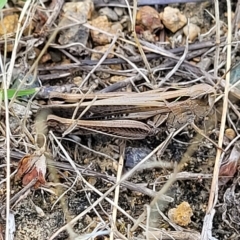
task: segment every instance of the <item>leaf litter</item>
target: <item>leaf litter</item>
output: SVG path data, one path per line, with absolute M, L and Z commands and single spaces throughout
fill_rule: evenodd
M 111 3 L 86 0 L 82 2 L 67 2 L 57 0 L 42 3 L 11 1 L 4 7 L 1 34 L 2 57 L 7 56 L 1 63 L 2 74 L 10 91 L 27 91 L 21 96 L 13 93 L 6 109 L 2 103 L 0 128 L 1 134 L 0 200 L 1 204 L 0 236 L 18 239 L 226 239 L 239 239 L 239 116 L 238 60 L 239 3 L 232 1 L 232 12 L 221 2 L 188 2 L 165 5 L 149 5 L 142 1 L 138 7 L 130 1 Z M 90 132 L 82 127 L 76 131 L 74 115 L 78 120 L 97 121 L 133 120 L 149 125 L 155 133 L 141 140 L 122 139 L 120 135 L 111 135 L 106 131 Z M 73 120 L 68 131 L 57 133 L 54 128 L 49 131 L 46 120 L 48 114 L 45 110 Z M 205 115 L 200 114 L 200 108 L 183 107 L 188 100 L 200 100 L 208 107 Z M 149 106 L 161 107 L 159 111 L 149 113 Z M 10 142 L 11 163 L 7 149 L 7 138 Z M 20 114 L 13 108 L 16 104 L 22 106 Z M 70 104 L 74 104 L 75 112 L 67 110 Z M 14 121 L 6 123 L 8 113 Z M 225 48 L 227 41 L 231 43 L 232 49 Z M 225 98 L 230 79 L 229 97 Z M 11 181 L 6 169 L 11 169 Z M 5 129 L 11 129 L 11 136 Z M 134 134 L 128 130 L 125 134 Z M 126 110 L 115 107 L 119 105 Z

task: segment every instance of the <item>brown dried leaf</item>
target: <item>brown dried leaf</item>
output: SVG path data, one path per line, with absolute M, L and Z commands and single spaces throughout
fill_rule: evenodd
M 17 172 L 15 176 L 15 181 L 20 180 L 22 177 L 22 184 L 25 185 L 29 184 L 33 179 L 37 179 L 37 183 L 33 186 L 37 189 L 40 185 L 45 184 L 46 164 L 46 159 L 45 155 L 38 152 L 37 152 L 32 155 L 29 154 L 25 156 L 20 160 Z
M 219 176 L 222 176 L 233 177 L 237 170 L 237 167 L 240 161 L 240 141 L 237 141 L 234 146 L 229 157 L 225 163 L 221 166 L 219 172 Z M 224 184 L 230 179 L 226 178 L 228 179 L 221 179 L 220 184 Z
M 233 177 L 236 172 L 237 168 L 237 163 L 235 160 L 234 162 L 230 161 L 231 162 L 228 162 L 225 164 L 221 166 L 219 174 L 221 176 L 226 176 Z
M 237 166 L 240 161 L 240 141 L 237 141 L 234 146 L 228 159 L 226 163 L 223 164 L 220 168 L 219 176 L 233 176 L 235 173 L 237 169 Z

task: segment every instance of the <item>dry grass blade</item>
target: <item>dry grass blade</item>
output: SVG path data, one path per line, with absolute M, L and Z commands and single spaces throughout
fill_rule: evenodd
M 228 97 L 229 89 L 230 73 L 229 71 L 226 75 L 226 83 L 225 87 L 223 105 L 223 109 L 221 121 L 221 125 L 219 138 L 219 142 L 218 144 L 220 148 L 222 147 L 224 132 L 226 120 L 226 117 L 228 109 Z M 217 185 L 219 172 L 220 158 L 222 151 L 218 149 L 216 157 L 216 159 L 213 177 L 212 185 L 210 195 L 208 208 L 208 212 L 212 210 L 213 205 L 213 201 L 214 197 L 217 197 Z M 228 11 L 228 36 L 227 43 L 228 41 L 227 55 L 227 59 L 226 70 L 230 69 L 231 65 L 231 17 L 230 19 L 231 6 L 230 1 L 227 1 Z
M 4 99 L 1 93 L 1 106 L 2 104 L 2 100 L 4 100 L 5 112 L 6 136 L 5 142 L 6 140 L 6 147 L 5 145 L 6 151 L 6 162 L 7 164 L 6 173 L 6 219 L 5 236 L 7 240 L 10 236 L 10 195 L 11 191 L 10 178 L 11 173 L 10 168 L 11 165 L 10 160 L 10 135 L 9 114 L 9 108 L 7 94 L 7 90 L 9 85 L 7 76 L 5 75 L 11 75 L 12 72 L 6 72 L 7 70 L 5 65 L 4 64 L 6 60 L 6 47 L 5 45 L 4 52 L 4 56 L 0 55 L 0 66 L 3 74 L 2 79 L 2 89 L 4 89 Z M 2 21 L 3 18 L 3 14 L 1 10 L 0 15 Z
M 153 77 L 151 69 L 149 64 L 142 47 L 137 36 L 135 28 L 136 23 L 137 7 L 137 0 L 134 0 L 133 13 L 133 17 L 132 28 L 134 39 L 137 45 L 139 51 L 146 66 L 150 75 L 151 75 L 151 76 L 153 80 Z M 145 82 L 150 83 L 150 81 L 146 78 L 144 79 L 147 81 Z
M 113 39 L 108 49 L 104 54 L 102 57 L 96 65 L 88 74 L 82 82 L 80 86 L 79 87 L 80 90 L 88 80 L 90 77 L 101 64 L 107 57 L 112 50 L 113 47 L 119 37 L 119 34 L 116 34 Z
M 124 156 L 125 146 L 125 142 L 121 144 L 120 149 L 120 157 L 118 167 L 118 171 L 116 180 L 117 182 L 121 180 L 123 170 L 124 162 Z M 116 226 L 117 220 L 117 209 L 118 208 L 114 207 L 113 208 L 111 219 L 111 227 L 110 240 L 114 240 L 114 230 L 118 228 Z M 118 205 L 120 189 L 120 185 L 116 187 L 115 192 L 114 201 L 115 205 Z
M 220 159 L 222 151 L 218 148 L 217 151 L 214 170 L 213 174 L 213 178 L 211 188 L 208 205 L 207 212 L 204 223 L 201 236 L 203 240 L 208 240 L 206 239 L 212 238 L 212 231 L 211 233 L 212 227 L 212 220 L 215 213 L 214 207 L 217 201 L 218 191 L 218 182 L 220 163 Z M 228 99 L 230 76 L 230 72 L 227 72 L 226 77 L 226 83 L 224 91 L 223 109 L 222 114 L 220 131 L 218 144 L 219 148 L 222 148 L 226 119 L 226 117 L 228 109 Z M 231 65 L 231 38 L 232 34 L 231 17 L 231 1 L 227 0 L 228 23 L 227 52 L 227 57 L 226 70 L 230 69 Z M 215 4 L 218 14 L 219 8 L 218 1 L 216 1 Z M 215 20 L 219 23 L 219 15 L 217 15 L 218 19 Z

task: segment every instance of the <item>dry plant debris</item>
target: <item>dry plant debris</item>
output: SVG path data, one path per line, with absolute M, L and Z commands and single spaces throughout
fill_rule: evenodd
M 45 184 L 46 164 L 46 158 L 43 153 L 39 152 L 36 152 L 31 155 L 27 155 L 25 156 L 20 160 L 17 172 L 15 176 L 16 181 L 22 178 L 22 183 L 23 185 L 27 185 L 32 181 L 36 179 L 36 183 L 35 183 L 34 187 L 37 188 L 41 185 Z
M 239 226 L 240 215 L 239 210 L 240 152 L 239 133 L 240 129 L 239 50 L 240 1 L 225 2 L 217 1 L 200 1 L 193 2 L 177 0 L 175 4 L 166 3 L 156 5 L 156 1 L 94 1 L 90 0 L 67 2 L 60 0 L 38 2 L 34 1 L 13 1 L 9 1 L 1 12 L 2 18 L 0 22 L 1 76 L 2 86 L 13 90 L 34 89 L 36 94 L 4 99 L 6 92 L 1 91 L 0 154 L 0 239 L 68 239 L 202 239 L 238 239 L 240 235 Z
M 181 226 L 186 226 L 190 224 L 191 222 L 191 217 L 193 214 L 193 212 L 188 202 L 183 202 L 175 208 L 170 209 L 168 213 L 169 218 L 175 223 Z

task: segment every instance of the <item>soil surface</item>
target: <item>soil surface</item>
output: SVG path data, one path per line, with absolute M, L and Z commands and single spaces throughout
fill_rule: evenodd
M 229 72 L 231 85 L 238 81 L 240 5 L 236 0 L 231 2 L 231 12 L 227 12 L 226 1 L 211 1 L 192 3 L 187 2 L 164 5 L 153 5 L 130 8 L 123 2 L 99 1 L 65 2 L 57 0 L 40 3 L 30 3 L 11 0 L 4 8 L 2 21 L 7 31 L 0 29 L 2 54 L 6 42 L 6 71 L 11 71 L 10 89 L 33 90 L 15 98 L 9 97 L 9 111 L 2 102 L 1 118 L 0 199 L 0 239 L 6 239 L 6 212 L 7 192 L 10 193 L 9 239 L 25 240 L 66 239 L 206 239 L 233 240 L 240 239 L 240 177 L 239 166 L 240 160 L 239 123 L 240 109 L 240 84 L 230 89 L 226 114 L 223 102 Z M 228 27 L 232 28 L 231 57 L 227 55 Z M 50 119 L 49 114 L 72 121 L 68 124 Z M 6 184 L 8 164 L 11 170 L 10 191 Z M 10 164 L 7 160 L 7 149 L 10 145 Z M 95 122 L 90 127 L 80 121 Z M 221 126 L 224 114 L 226 118 L 225 126 Z M 230 13 L 233 27 L 227 21 Z M 21 30 L 17 29 L 17 22 L 21 22 Z M 115 184 L 122 178 L 119 189 Z M 193 86 L 199 90 L 190 93 Z M 223 145 L 217 147 L 220 137 Z M 12 47 L 16 38 L 17 48 Z M 128 120 L 134 121 L 130 128 Z M 114 120 L 123 120 L 122 125 Z M 226 71 L 229 61 L 231 68 Z M 97 125 L 105 121 L 105 125 Z M 9 127 L 11 133 L 5 130 Z M 221 152 L 218 158 L 217 150 Z M 10 61 L 14 63 L 12 69 Z

